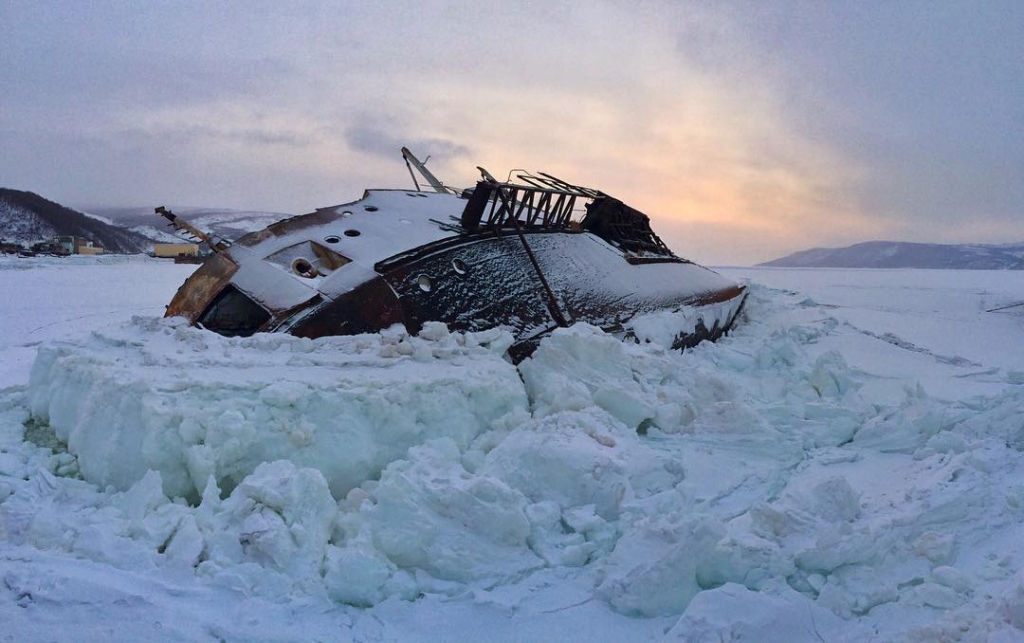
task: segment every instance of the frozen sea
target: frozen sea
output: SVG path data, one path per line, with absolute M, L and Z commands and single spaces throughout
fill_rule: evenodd
M 584 324 L 556 332 L 518 369 L 502 357 L 510 337 L 499 331 L 461 335 L 434 324 L 414 338 L 396 328 L 381 334 L 311 341 L 273 334 L 231 340 L 160 318 L 164 306 L 192 268 L 140 257 L 0 260 L 0 640 L 337 641 L 904 641 L 1024 641 L 1024 307 L 985 312 L 1024 301 L 1024 272 L 1006 271 L 870 270 L 721 268 L 720 272 L 752 286 L 745 313 L 731 336 L 680 354 L 653 344 L 625 344 Z

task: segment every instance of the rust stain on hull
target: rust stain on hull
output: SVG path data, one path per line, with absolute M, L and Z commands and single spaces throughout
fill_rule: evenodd
M 183 317 L 194 323 L 213 297 L 220 293 L 238 270 L 238 266 L 224 255 L 216 254 L 209 257 L 185 282 L 178 290 L 166 310 L 166 317 L 178 316 Z

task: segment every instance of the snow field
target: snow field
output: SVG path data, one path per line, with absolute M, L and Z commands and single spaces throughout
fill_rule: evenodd
M 229 340 L 168 321 L 143 317 L 79 340 L 41 346 L 29 385 L 0 390 L 0 551 L 9 568 L 0 587 L 0 612 L 48 632 L 64 631 L 31 612 L 41 604 L 71 614 L 77 601 L 101 604 L 141 596 L 139 612 L 154 617 L 171 609 L 157 598 L 181 589 L 124 590 L 118 572 L 186 584 L 182 612 L 211 594 L 286 606 L 319 627 L 325 618 L 357 640 L 440 640 L 485 634 L 492 639 L 597 637 L 674 640 L 1020 640 L 1024 635 L 1024 469 L 1024 390 L 1012 358 L 992 358 L 986 345 L 1002 338 L 1011 354 L 1020 318 L 975 316 L 974 326 L 994 334 L 974 352 L 964 342 L 933 343 L 934 328 L 889 327 L 889 318 L 931 307 L 918 287 L 908 301 L 835 306 L 836 285 L 810 284 L 813 294 L 754 285 L 744 318 L 730 337 L 680 354 L 655 344 L 628 345 L 583 324 L 556 332 L 517 371 L 500 356 L 509 339 L 502 333 L 455 335 L 436 325 L 415 339 L 400 332 L 312 341 L 273 336 Z M 251 638 L 254 630 L 202 611 L 206 631 L 176 625 L 173 638 Z M 100 569 L 99 588 L 59 590 L 61 578 L 79 578 L 54 562 L 63 556 Z M 941 311 L 959 329 L 970 286 Z
M 62 258 L 48 257 L 20 258 L 0 255 L 0 388 L 26 384 L 36 355 L 36 347 L 45 342 L 79 336 L 92 330 L 119 325 L 135 315 L 162 316 L 166 305 L 177 288 L 197 266 L 173 264 L 170 260 L 160 260 L 142 256 L 106 255 L 74 255 Z

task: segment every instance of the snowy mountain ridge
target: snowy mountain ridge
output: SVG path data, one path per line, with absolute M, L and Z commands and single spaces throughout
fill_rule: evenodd
M 31 192 L 0 188 L 0 239 L 26 246 L 61 235 L 76 235 L 92 240 L 113 253 L 135 253 L 149 251 L 154 243 L 181 243 L 183 239 L 172 232 L 164 220 L 155 213 L 153 207 L 106 207 L 90 208 L 86 211 L 69 208 Z M 223 208 L 174 206 L 169 208 L 197 227 L 228 239 L 236 239 L 250 232 L 261 230 L 272 223 L 293 215 L 285 213 L 235 210 Z
M 225 208 L 180 206 L 166 205 L 167 209 L 182 217 L 201 230 L 209 232 L 227 239 L 234 240 L 248 233 L 261 230 L 273 223 L 294 215 L 285 213 L 258 211 L 234 210 Z M 93 215 L 110 221 L 115 225 L 122 226 L 158 242 L 181 242 L 180 238 L 174 235 L 164 219 L 155 214 L 153 207 L 124 207 L 118 208 L 98 207 L 89 209 Z
M 29 244 L 56 236 L 56 230 L 49 222 L 37 216 L 34 212 L 12 199 L 7 199 L 0 195 L 0 239 L 21 244 Z
M 1019 270 L 1024 269 L 1024 242 L 1003 244 L 934 244 L 890 241 L 872 241 L 841 248 L 815 248 L 802 251 L 757 265 L 776 267 L 830 267 L 853 268 L 922 268 L 945 269 Z
M 85 238 L 104 247 L 108 252 L 121 253 L 135 253 L 142 252 L 152 245 L 150 239 L 135 232 L 110 224 L 99 218 L 88 216 L 84 213 L 46 199 L 35 193 L 4 188 L 0 188 L 0 239 L 24 245 L 30 245 L 36 242 L 49 240 L 58 235 L 72 235 Z

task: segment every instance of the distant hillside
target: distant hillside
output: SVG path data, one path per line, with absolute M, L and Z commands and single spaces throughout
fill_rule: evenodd
M 0 238 L 24 245 L 51 239 L 59 235 L 73 235 L 85 238 L 98 245 L 102 245 L 107 252 L 120 253 L 142 253 L 152 246 L 152 241 L 144 236 L 110 224 L 48 200 L 34 193 L 4 188 L 0 188 Z
M 249 232 L 261 230 L 273 223 L 294 215 L 272 212 L 231 210 L 222 208 L 204 208 L 166 205 L 167 208 L 182 217 L 201 230 L 209 232 L 230 240 L 234 240 Z M 89 215 L 128 229 L 148 237 L 158 242 L 172 242 L 177 239 L 165 220 L 154 212 L 154 207 L 124 207 L 118 208 L 94 207 L 89 209 Z
M 1003 244 L 997 245 L 961 244 L 950 245 L 884 241 L 873 241 L 842 248 L 818 248 L 798 252 L 782 258 L 760 264 L 762 266 L 793 267 L 899 268 L 966 269 L 1002 269 L 1019 270 L 1024 269 L 1024 243 Z

